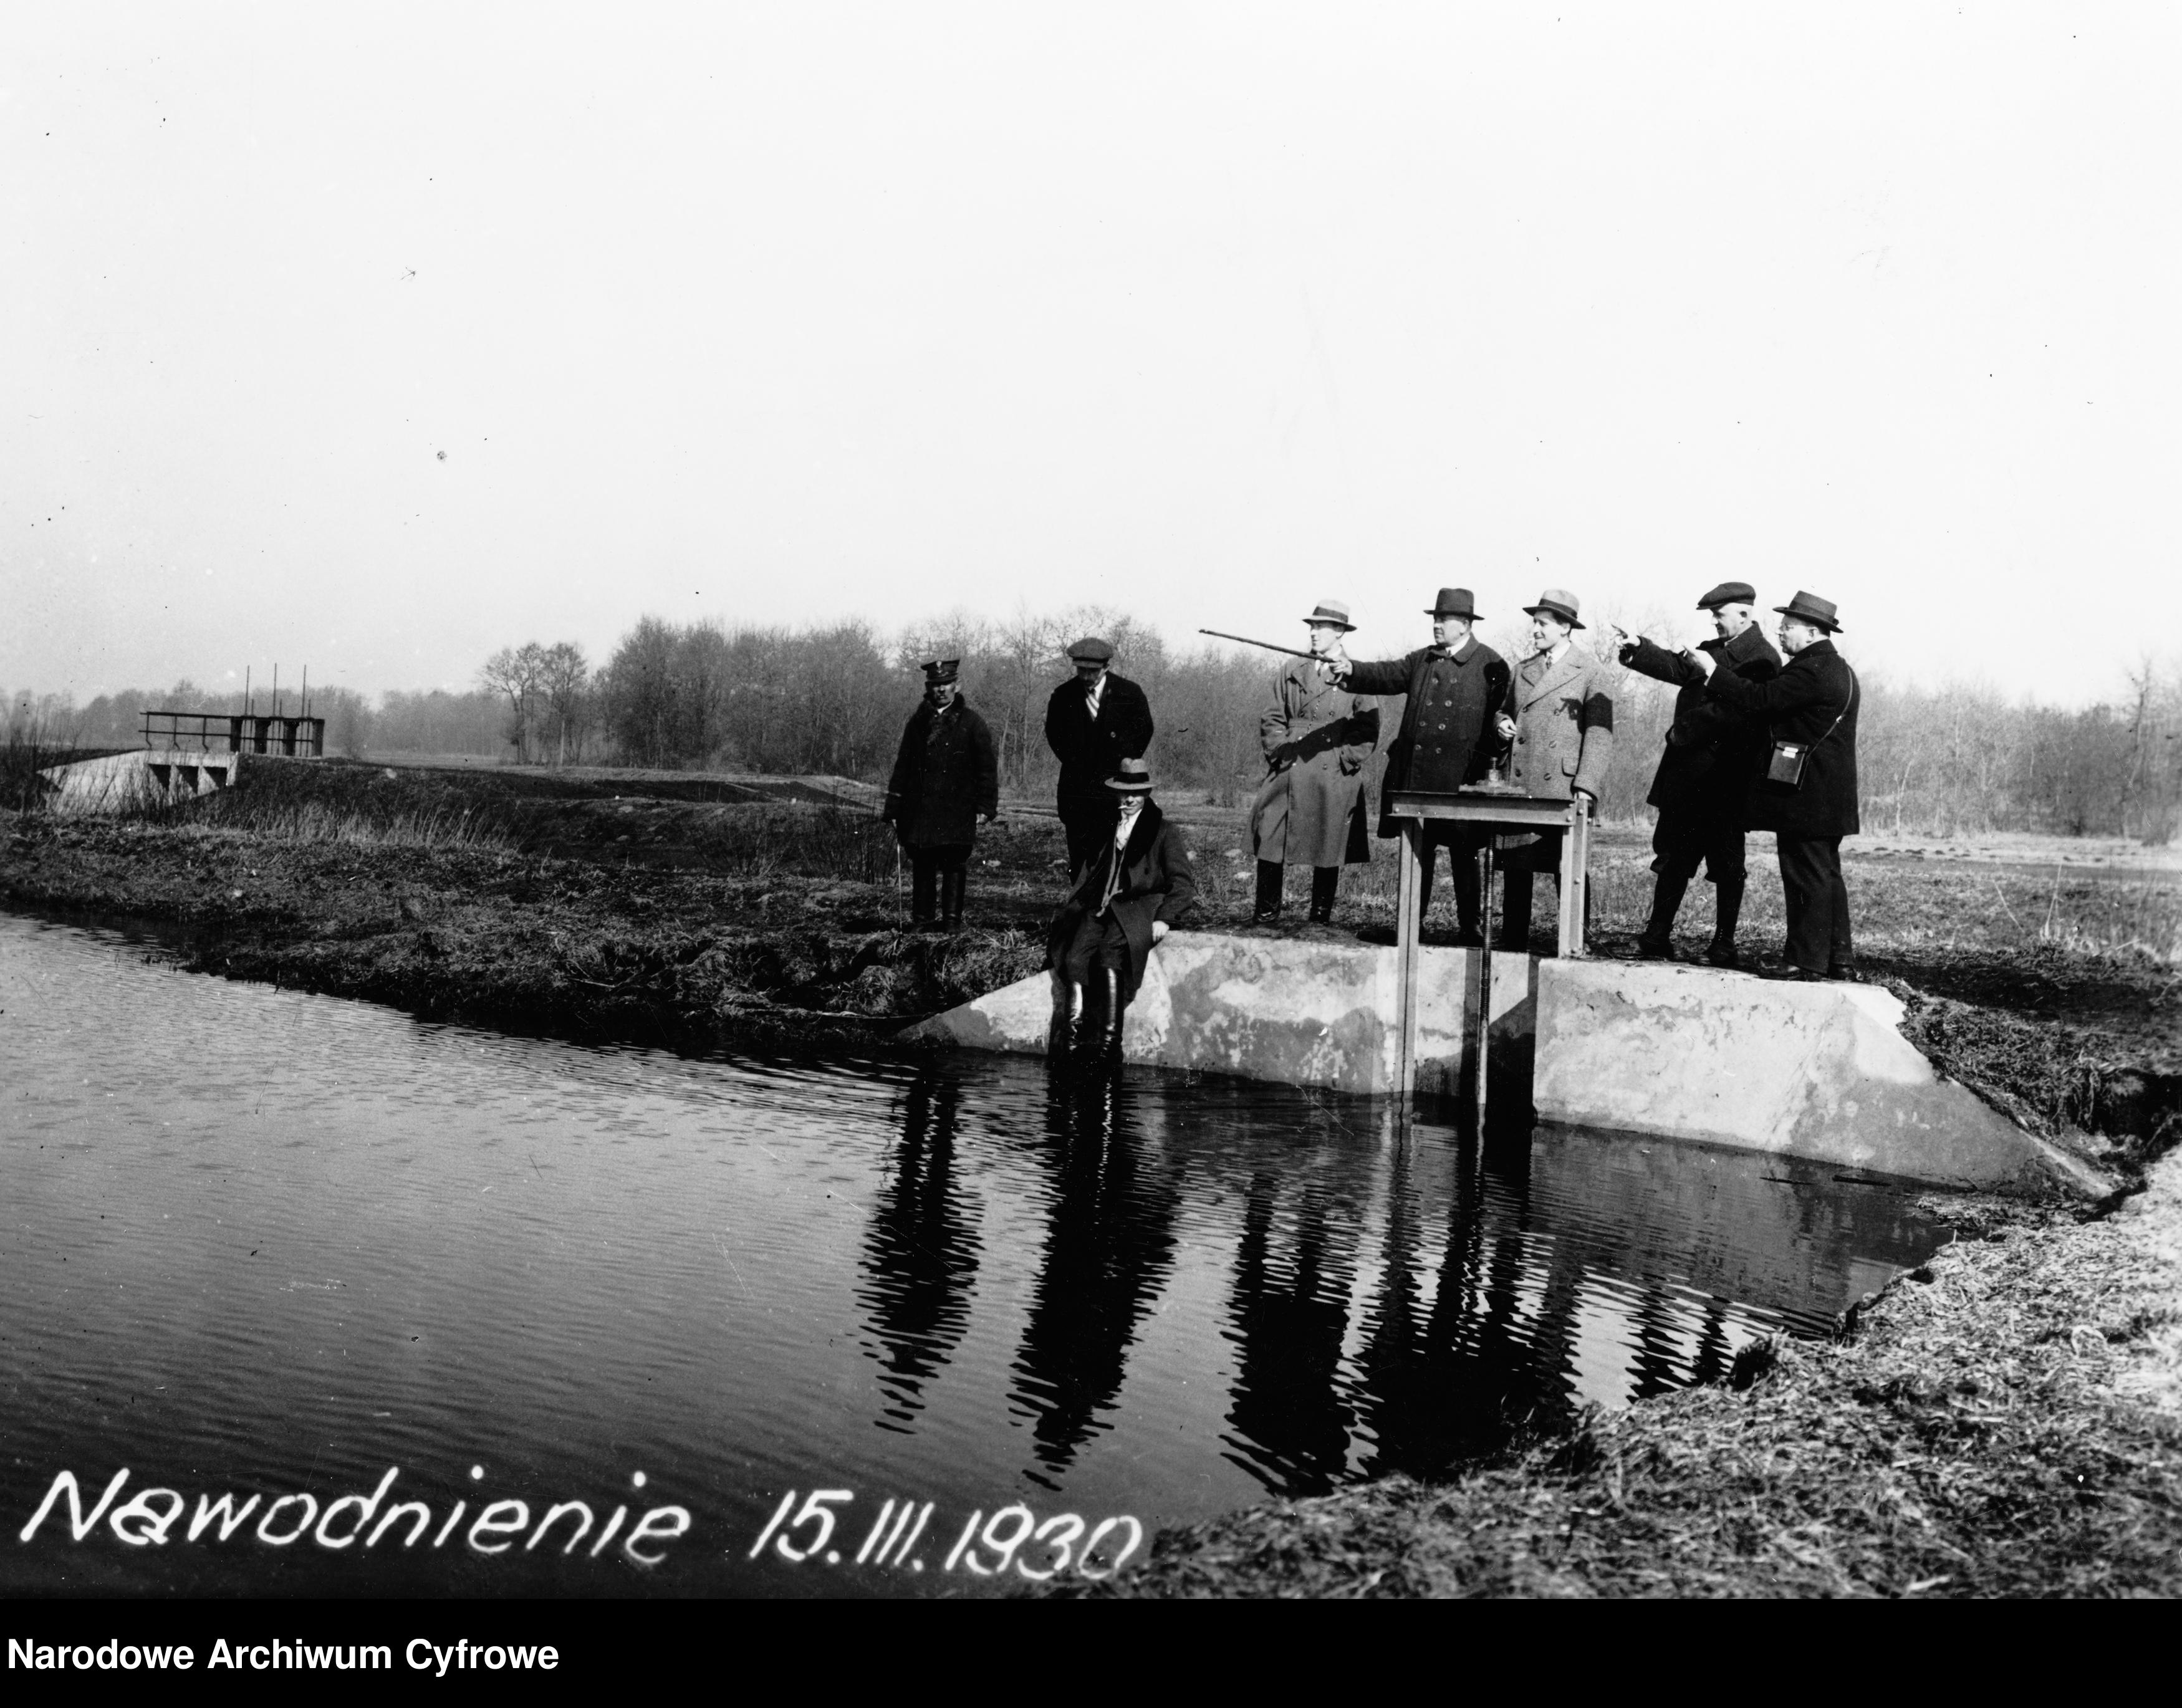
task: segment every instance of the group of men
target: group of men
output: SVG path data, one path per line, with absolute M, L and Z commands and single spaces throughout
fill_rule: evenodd
M 1326 600 L 1304 617 L 1310 649 L 1278 673 L 1260 732 L 1267 771 L 1251 811 L 1258 923 L 1279 920 L 1288 865 L 1311 867 L 1310 920 L 1330 922 L 1342 866 L 1369 861 L 1365 777 L 1381 735 L 1379 699 L 1403 696 L 1402 721 L 1387 749 L 1378 837 L 1399 833 L 1384 799 L 1396 789 L 1450 793 L 1485 784 L 1530 798 L 1597 802 L 1614 755 L 1613 672 L 1575 638 L 1585 627 L 1576 594 L 1551 587 L 1525 608 L 1532 651 L 1513 667 L 1473 633 L 1480 616 L 1470 589 L 1449 586 L 1429 606 L 1432 643 L 1395 659 L 1362 662 L 1349 658 L 1349 608 Z M 1836 605 L 1806 591 L 1779 607 L 1778 651 L 1760 630 L 1753 587 L 1728 581 L 1697 600 L 1715 630 L 1702 644 L 1676 648 L 1606 626 L 1620 665 L 1678 688 L 1673 716 L 1648 799 L 1656 810 L 1653 904 L 1634 952 L 1670 959 L 1675 919 L 1700 868 L 1716 890 L 1714 933 L 1703 959 L 1733 968 L 1745 883 L 1744 832 L 1755 828 L 1775 833 L 1787 917 L 1785 961 L 1766 976 L 1803 980 L 1853 977 L 1853 950 L 1839 843 L 1857 832 L 1856 677 L 1833 644 L 1841 627 Z M 1066 836 L 1071 887 L 1049 931 L 1053 960 L 1081 1014 L 1087 988 L 1110 1036 L 1141 979 L 1149 952 L 1193 902 L 1196 883 L 1183 843 L 1150 798 L 1151 710 L 1142 688 L 1112 672 L 1112 645 L 1088 637 L 1068 649 L 1075 676 L 1052 692 L 1045 736 L 1061 766 L 1056 804 Z M 905 730 L 883 810 L 912 861 L 912 920 L 959 928 L 977 821 L 998 816 L 996 754 L 989 728 L 961 699 L 957 661 L 926 664 L 927 694 Z M 1479 855 L 1490 842 L 1505 879 L 1500 946 L 1528 948 L 1534 876 L 1561 873 L 1562 834 L 1509 836 L 1462 822 L 1426 820 L 1422 831 L 1426 903 L 1440 846 L 1448 849 L 1458 944 L 1485 942 Z

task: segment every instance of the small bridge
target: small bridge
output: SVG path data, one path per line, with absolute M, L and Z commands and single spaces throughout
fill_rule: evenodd
M 50 768 L 40 773 L 48 788 L 47 804 L 62 813 L 110 813 L 175 802 L 233 787 L 246 756 L 313 760 L 324 757 L 325 719 L 313 716 L 146 710 L 139 716 L 144 749 Z

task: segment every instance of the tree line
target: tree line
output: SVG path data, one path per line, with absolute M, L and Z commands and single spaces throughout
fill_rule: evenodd
M 997 620 L 956 611 L 889 637 L 857 620 L 800 627 L 640 620 L 596 668 L 574 643 L 514 644 L 487 659 L 473 688 L 364 694 L 346 688 L 313 688 L 310 711 L 328 719 L 328 752 L 354 756 L 465 755 L 528 763 L 818 774 L 882 781 L 922 691 L 921 661 L 959 658 L 964 694 L 992 727 L 1005 789 L 1036 795 L 1051 790 L 1058 770 L 1042 735 L 1047 697 L 1072 673 L 1064 649 L 1079 635 L 1100 633 L 1117 648 L 1114 668 L 1146 688 L 1159 729 L 1149 756 L 1160 785 L 1217 804 L 1246 804 L 1264 774 L 1257 729 L 1282 659 L 1210 643 L 1179 649 L 1123 611 L 1082 607 Z M 1863 676 L 1858 766 L 1866 830 L 1951 835 L 2019 831 L 2171 840 L 2182 827 L 2182 668 L 2144 661 L 2129 674 L 2120 697 L 2080 709 L 2010 702 L 1986 686 L 1896 687 L 1875 672 Z M 241 695 L 204 691 L 186 680 L 164 691 L 123 690 L 78 708 L 66 696 L 18 694 L 9 699 L 10 741 L 83 748 L 135 747 L 141 709 L 240 712 Z M 1600 806 L 1609 819 L 1640 819 L 1674 698 L 1668 686 L 1624 672 L 1616 696 L 1616 756 Z M 1500 624 L 1480 637 L 1513 661 L 1528 651 L 1523 629 Z M 1382 740 L 1393 735 L 1398 702 L 1382 714 Z

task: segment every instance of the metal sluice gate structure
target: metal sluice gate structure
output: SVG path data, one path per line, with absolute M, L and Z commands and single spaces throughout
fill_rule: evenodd
M 213 713 L 147 710 L 140 712 L 140 732 L 146 749 L 157 754 L 178 752 L 246 754 L 295 758 L 323 758 L 326 719 L 304 716 Z

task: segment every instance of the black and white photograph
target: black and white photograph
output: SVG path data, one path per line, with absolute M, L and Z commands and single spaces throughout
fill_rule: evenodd
M 402 1678 L 604 1678 L 612 1633 L 682 1629 L 706 1602 L 1202 1599 L 2100 1599 L 2182 1594 L 2182 14 L 2151 6 L 1125 3 L 22 3 L 0 24 L 0 1562 L 8 1674 L 380 1672 Z

